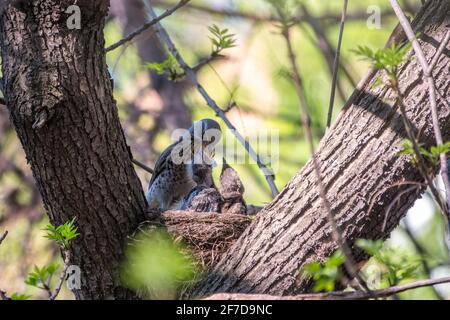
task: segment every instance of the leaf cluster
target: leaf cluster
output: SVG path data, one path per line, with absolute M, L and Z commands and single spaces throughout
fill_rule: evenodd
M 50 224 L 44 229 L 47 233 L 45 237 L 58 243 L 63 249 L 67 249 L 71 241 L 76 238 L 79 234 L 75 225 L 75 217 L 73 219 L 57 227 Z

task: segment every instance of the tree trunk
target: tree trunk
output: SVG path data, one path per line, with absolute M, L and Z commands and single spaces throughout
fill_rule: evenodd
M 423 181 L 408 157 L 397 155 L 406 136 L 398 106 L 393 106 L 393 93 L 384 87 L 372 90 L 372 83 L 381 74 L 377 73 L 355 97 L 352 104 L 343 110 L 336 122 L 323 139 L 317 152 L 322 174 L 332 208 L 344 238 L 349 242 L 357 261 L 364 257 L 354 246 L 354 241 L 359 238 L 372 239 L 386 238 L 418 197 L 420 192 L 406 192 L 390 211 L 386 229 L 382 230 L 386 209 L 399 194 L 410 186 L 392 187 L 398 181 Z M 300 276 L 299 271 L 306 263 L 324 260 L 336 250 L 337 246 L 332 239 L 330 226 L 318 192 L 311 161 L 291 181 L 274 201 L 259 213 L 256 219 L 241 237 L 223 256 L 214 269 L 192 292 L 192 296 L 204 296 L 219 292 L 261 293 L 276 295 L 286 295 L 304 292 L 310 288 L 310 280 Z M 427 85 L 422 79 L 421 67 L 414 57 L 400 68 L 400 86 L 406 96 L 407 114 L 420 136 L 421 143 L 435 144 L 433 133 Z M 429 61 L 432 57 L 448 29 L 450 18 L 450 2 L 446 0 L 431 0 L 421 9 L 413 23 L 416 33 L 421 33 L 421 43 Z M 450 57 L 447 49 L 440 59 L 434 71 L 437 86 L 446 99 L 450 99 Z M 445 141 L 450 138 L 450 110 L 440 102 L 439 117 Z
M 25 151 L 51 222 L 57 226 L 76 216 L 80 235 L 71 246 L 71 264 L 81 267 L 81 289 L 73 291 L 78 299 L 120 298 L 131 298 L 131 293 L 119 285 L 118 269 L 123 253 L 123 247 L 127 236 L 135 230 L 139 222 L 143 220 L 146 204 L 142 188 L 131 163 L 128 149 L 119 120 L 116 105 L 112 95 L 112 85 L 105 60 L 103 28 L 110 1 L 81 0 L 76 3 L 81 8 L 81 30 L 70 30 L 65 23 L 70 16 L 64 12 L 74 2 L 67 0 L 31 0 L 14 2 L 7 6 L 0 22 L 0 39 L 5 95 L 12 121 Z

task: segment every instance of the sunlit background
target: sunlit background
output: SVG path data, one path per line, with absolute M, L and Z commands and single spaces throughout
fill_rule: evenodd
M 222 52 L 223 58 L 202 66 L 198 72 L 199 79 L 209 93 L 223 109 L 229 109 L 227 115 L 240 132 L 250 138 L 265 130 L 276 130 L 279 134 L 279 162 L 275 171 L 277 185 L 280 190 L 304 165 L 310 157 L 300 121 L 298 100 L 292 83 L 286 75 L 288 64 L 286 46 L 277 24 L 269 19 L 273 14 L 271 7 L 265 0 L 194 0 L 188 5 L 162 21 L 188 63 L 194 65 L 210 55 L 211 49 L 209 26 L 216 25 L 230 30 L 237 39 L 236 46 Z M 132 42 L 107 54 L 107 60 L 115 87 L 115 96 L 128 143 L 136 159 L 152 167 L 158 155 L 171 141 L 171 134 L 174 129 L 205 117 L 216 118 L 214 114 L 194 88 L 182 80 L 173 85 L 163 76 L 151 76 L 146 63 L 164 61 L 161 48 L 150 30 Z M 18 138 L 11 125 L 6 108 L 0 108 L 0 231 L 9 230 L 9 235 L 0 247 L 0 289 L 10 292 L 26 293 L 38 298 L 46 298 L 45 293 L 26 285 L 23 281 L 34 265 L 44 265 L 53 260 L 62 264 L 58 248 L 44 237 L 43 229 L 48 222 Z M 293 28 L 293 41 L 303 79 L 316 143 L 325 133 L 331 82 L 331 66 L 338 38 L 341 1 L 332 0 L 314 1 L 299 1 L 304 4 L 310 16 L 319 26 L 319 31 L 312 28 L 310 23 L 300 20 L 297 27 Z M 443 240 L 444 223 L 427 194 L 423 196 L 384 245 L 383 250 L 399 259 L 399 269 L 416 262 L 417 266 L 406 278 L 411 280 L 431 277 L 450 275 L 448 250 Z M 336 96 L 334 119 L 369 65 L 359 59 L 350 51 L 360 45 L 382 48 L 396 24 L 387 0 L 350 1 L 341 52 L 341 60 L 346 72 L 341 68 Z M 105 30 L 106 46 L 114 43 L 148 19 L 142 10 L 130 9 L 137 0 L 113 0 L 112 15 L 108 20 Z M 248 204 L 263 205 L 271 200 L 271 193 L 263 175 L 255 164 L 235 164 L 236 168 L 245 186 L 245 197 Z M 419 289 L 400 294 L 399 298 L 433 298 L 450 296 L 450 285 L 441 285 L 434 288 Z M 382 12 L 380 28 L 368 28 L 367 21 L 370 14 L 366 11 L 374 6 Z M 176 3 L 168 0 L 152 1 L 159 13 Z M 401 2 L 411 15 L 418 9 L 420 0 L 405 1 Z M 145 189 L 151 176 L 139 168 L 135 168 Z M 65 287 L 59 298 L 74 298 Z M 376 269 L 376 261 L 366 266 L 369 273 Z M 294 5 L 300 17 L 306 16 L 299 6 Z M 421 255 L 425 258 L 429 271 L 423 269 Z M 332 51 L 327 51 L 327 41 L 332 45 Z M 150 278 L 160 276 L 156 270 L 153 276 L 150 270 Z M 220 166 L 214 170 L 217 178 Z M 146 267 L 139 266 L 141 273 Z M 172 288 L 163 288 L 164 293 Z

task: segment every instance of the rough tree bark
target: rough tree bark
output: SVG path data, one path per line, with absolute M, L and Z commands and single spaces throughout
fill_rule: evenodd
M 13 1 L 14 6 L 7 6 L 0 22 L 0 42 L 6 101 L 15 127 L 30 163 L 51 222 L 58 225 L 76 216 L 81 235 L 72 245 L 72 263 L 80 266 L 82 271 L 82 289 L 74 291 L 77 298 L 127 298 L 133 295 L 120 286 L 116 273 L 126 238 L 144 218 L 145 199 L 132 165 L 118 117 L 103 51 L 103 28 L 109 0 L 78 0 L 82 15 L 82 30 L 67 30 L 64 10 L 73 2 L 68 0 Z M 345 109 L 321 143 L 318 154 L 329 197 L 344 235 L 351 243 L 359 237 L 375 239 L 386 237 L 418 196 L 418 192 L 406 194 L 391 212 L 386 231 L 380 230 L 385 208 L 404 188 L 387 188 L 401 179 L 422 181 L 407 157 L 396 156 L 405 134 L 398 108 L 387 101 L 393 95 L 383 87 L 372 92 L 369 84 L 357 96 L 353 104 Z M 223 257 L 211 274 L 194 290 L 193 295 L 204 295 L 215 292 L 248 292 L 280 295 L 301 292 L 308 289 L 310 282 L 297 276 L 297 270 L 308 261 L 325 259 L 337 248 L 330 235 L 330 229 L 316 189 L 312 167 L 309 163 L 287 186 L 277 198 L 260 213 L 258 217 Z M 433 138 L 426 85 L 422 82 L 418 63 L 414 59 L 401 68 L 401 87 L 405 92 L 408 114 L 416 128 L 421 131 L 421 142 L 432 144 Z M 422 32 L 422 42 L 429 60 L 435 51 L 449 22 L 450 4 L 445 0 L 430 0 L 415 19 L 416 31 Z M 438 87 L 448 100 L 450 83 L 449 53 L 446 49 L 434 72 Z M 450 139 L 450 110 L 441 105 L 439 111 L 444 139 Z M 376 205 L 368 212 L 371 199 Z
M 418 197 L 420 192 L 407 192 L 391 210 L 386 229 L 381 230 L 387 206 L 408 186 L 387 188 L 402 180 L 423 181 L 408 157 L 397 155 L 406 136 L 398 107 L 392 105 L 393 93 L 384 86 L 372 91 L 371 85 L 380 74 L 376 74 L 356 96 L 352 104 L 343 110 L 336 122 L 323 139 L 317 152 L 323 178 L 334 213 L 345 238 L 352 247 L 355 256 L 359 261 L 363 256 L 353 245 L 357 238 L 373 239 L 386 238 Z M 288 295 L 306 291 L 310 286 L 309 280 L 299 276 L 298 270 L 308 262 L 323 260 L 336 250 L 337 246 L 332 240 L 330 226 L 320 200 L 311 161 L 291 181 L 275 200 L 258 214 L 257 218 L 247 229 L 241 237 L 223 256 L 212 272 L 193 289 L 192 296 L 203 296 L 219 292 L 262 293 L 276 295 Z M 400 69 L 400 87 L 405 93 L 408 115 L 420 135 L 420 141 L 429 145 L 434 143 L 427 89 L 427 84 L 423 82 L 420 66 L 414 57 Z M 446 31 L 450 21 L 450 2 L 446 0 L 429 0 L 414 20 L 415 31 L 421 34 L 421 43 L 430 61 Z M 450 99 L 450 62 L 449 49 L 445 51 L 434 71 L 437 86 L 446 99 Z M 450 138 L 450 110 L 440 102 L 439 116 L 445 141 Z M 368 211 L 372 200 L 375 206 Z
M 52 223 L 58 225 L 76 216 L 80 235 L 71 246 L 71 264 L 81 267 L 82 288 L 74 291 L 77 299 L 124 298 L 132 297 L 132 293 L 120 286 L 117 272 L 126 238 L 144 218 L 146 204 L 141 186 L 133 168 L 122 129 L 120 125 L 116 105 L 112 95 L 112 86 L 105 59 L 103 30 L 105 18 L 108 12 L 109 1 L 77 0 L 77 4 L 81 9 L 81 30 L 69 30 L 66 24 L 69 15 L 64 12 L 74 1 L 32 0 L 26 1 L 13 1 L 11 5 L 7 5 L 0 21 L 0 40 L 5 96 L 11 118 L 29 161 L 46 209 Z

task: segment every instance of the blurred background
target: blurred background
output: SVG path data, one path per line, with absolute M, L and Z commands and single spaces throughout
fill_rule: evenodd
M 222 51 L 223 57 L 201 66 L 198 70 L 199 79 L 239 131 L 250 139 L 263 130 L 275 130 L 279 135 L 278 164 L 275 169 L 276 183 L 280 190 L 309 159 L 309 154 L 301 126 L 298 100 L 292 83 L 286 75 L 289 66 L 286 47 L 274 17 L 273 9 L 266 0 L 194 0 L 162 22 L 189 64 L 193 66 L 210 56 L 211 44 L 209 27 L 215 24 L 235 35 L 237 46 Z M 128 143 L 136 159 L 152 167 L 160 152 L 171 143 L 171 133 L 178 128 L 187 128 L 194 121 L 207 117 L 216 118 L 195 89 L 183 79 L 174 82 L 148 68 L 147 63 L 161 63 L 167 59 L 166 52 L 150 29 L 129 43 L 107 54 L 107 60 L 115 87 L 115 96 Z M 9 235 L 0 247 L 0 289 L 10 292 L 28 293 L 37 298 L 45 298 L 45 293 L 26 285 L 24 280 L 33 267 L 54 262 L 62 263 L 58 247 L 43 237 L 43 229 L 48 222 L 33 178 L 6 108 L 0 106 L 0 231 L 9 230 Z M 305 88 L 315 138 L 318 142 L 325 132 L 334 58 L 338 37 L 342 2 L 337 0 L 310 1 L 292 1 L 292 14 L 297 17 L 298 25 L 292 29 L 293 42 Z M 443 240 L 444 226 L 441 217 L 426 193 L 415 206 L 381 249 L 388 258 L 392 258 L 399 267 L 395 272 L 404 272 L 409 266 L 407 276 L 398 277 L 401 281 L 450 275 L 448 250 Z M 372 48 L 382 48 L 397 23 L 387 0 L 350 1 L 341 52 L 341 63 L 336 92 L 334 119 L 369 65 L 359 59 L 350 51 L 360 45 L 366 45 Z M 140 0 L 111 0 L 111 13 L 105 28 L 106 46 L 114 43 L 149 20 L 145 7 Z M 246 187 L 245 197 L 248 204 L 263 205 L 271 200 L 270 189 L 256 164 L 234 165 Z M 395 298 L 450 298 L 449 284 L 409 291 Z M 420 0 L 402 0 L 402 7 L 412 16 L 419 9 Z M 152 4 L 159 13 L 175 4 L 174 0 L 151 0 Z M 136 166 L 137 172 L 146 191 L 150 174 Z M 380 12 L 381 18 L 379 27 L 367 22 L 374 12 Z M 375 260 L 364 268 L 368 274 L 379 269 Z M 65 287 L 58 299 L 74 297 Z

